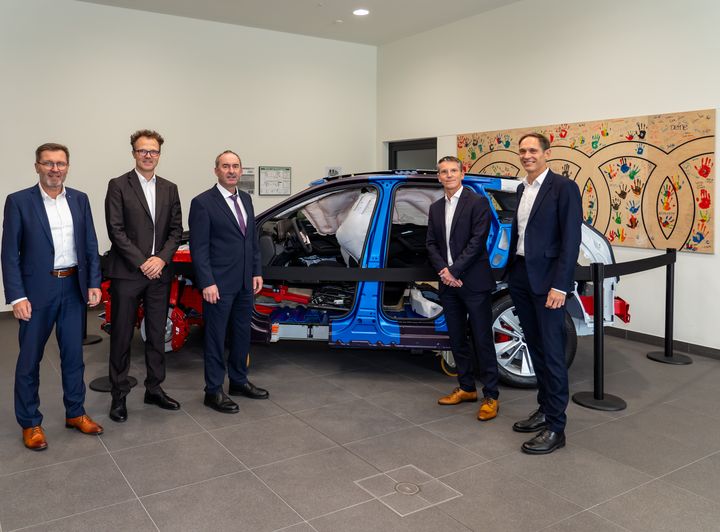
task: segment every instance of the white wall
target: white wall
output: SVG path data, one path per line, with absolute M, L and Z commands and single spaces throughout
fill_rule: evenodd
M 0 13 L 0 197 L 38 182 L 33 167 L 35 147 L 48 140 L 67 144 L 71 151 L 71 169 L 67 184 L 90 193 L 101 252 L 108 249 L 103 203 L 108 180 L 133 168 L 128 137 L 136 128 L 156 128 L 166 139 L 157 173 L 178 183 L 186 222 L 191 198 L 217 181 L 213 173 L 214 155 L 227 148 L 239 152 L 245 166 L 272 165 L 292 167 L 292 188 L 295 193 L 323 175 L 326 165 L 338 165 L 348 172 L 367 170 L 375 165 L 377 48 L 368 46 L 64 0 L 1 0 Z M 284 198 L 257 196 L 253 198 L 258 213 Z
M 602 2 L 591 0 L 528 0 L 380 47 L 378 55 L 378 164 L 384 163 L 381 155 L 386 141 L 438 136 L 438 155 L 455 153 L 454 135 L 459 133 L 719 107 L 720 94 L 720 4 L 715 0 L 690 0 L 675 2 L 606 0 Z M 679 254 L 676 270 L 676 296 L 675 339 L 720 349 L 720 335 L 716 334 L 720 318 L 720 244 L 716 239 L 714 255 Z M 618 293 L 631 303 L 632 320 L 627 329 L 663 337 L 665 270 L 654 270 L 622 279 Z M 615 247 L 617 261 L 625 261 L 653 255 L 659 252 Z M 720 215 L 716 195 L 716 217 Z

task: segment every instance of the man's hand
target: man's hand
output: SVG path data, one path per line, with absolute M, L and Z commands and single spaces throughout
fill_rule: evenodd
M 97 306 L 101 300 L 101 289 L 97 288 L 88 288 L 88 305 L 91 307 Z
M 550 309 L 557 309 L 562 307 L 565 303 L 566 295 L 559 291 L 551 288 L 548 294 L 545 306 Z
M 203 289 L 202 291 L 203 299 L 207 302 L 211 304 L 216 304 L 220 298 L 219 293 L 217 286 L 214 284 Z
M 32 310 L 30 302 L 27 298 L 23 300 L 18 302 L 13 305 L 13 314 L 15 318 L 20 320 L 29 321 L 31 317 Z
M 160 258 L 156 256 L 152 256 L 147 259 L 140 267 L 143 274 L 150 279 L 155 279 L 159 278 L 166 263 Z
M 447 267 L 441 270 L 438 274 L 441 280 L 445 285 L 453 287 L 460 287 L 463 285 L 462 281 L 456 278 L 452 275 Z
M 263 280 L 262 276 L 255 276 L 252 278 L 253 286 L 253 292 L 254 294 L 258 294 L 262 288 L 263 286 Z

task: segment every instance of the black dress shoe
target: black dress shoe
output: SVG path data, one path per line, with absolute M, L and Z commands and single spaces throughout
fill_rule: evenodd
M 248 381 L 248 382 L 241 384 L 230 384 L 229 389 L 229 394 L 235 396 L 241 395 L 247 397 L 254 399 L 267 399 L 270 393 L 266 390 L 255 386 L 255 385 Z
M 158 406 L 161 408 L 169 410 L 180 410 L 180 403 L 168 396 L 163 390 L 159 390 L 157 393 L 151 393 L 148 391 L 145 392 L 144 399 L 144 404 L 153 404 Z
M 227 396 L 222 390 L 216 393 L 205 393 L 204 402 L 205 405 L 221 413 L 239 413 L 239 406 Z
M 513 424 L 513 430 L 517 432 L 527 433 L 532 432 L 537 432 L 547 428 L 548 426 L 544 413 L 537 410 L 530 414 L 528 418 L 517 422 Z
M 528 454 L 548 454 L 560 448 L 565 446 L 566 441 L 564 432 L 555 432 L 545 429 L 534 437 L 522 444 L 521 450 Z
M 109 413 L 109 418 L 116 422 L 125 422 L 127 419 L 127 414 L 126 401 L 125 397 L 120 399 L 112 399 L 111 405 Z

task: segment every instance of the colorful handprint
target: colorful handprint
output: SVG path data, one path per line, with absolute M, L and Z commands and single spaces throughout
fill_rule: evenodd
M 627 186 L 628 185 L 623 184 L 616 190 L 616 194 L 622 199 L 625 199 L 627 196 L 629 190 Z
M 637 135 L 640 139 L 644 139 L 646 135 L 646 124 L 644 123 L 636 122 L 638 130 L 637 131 Z
M 631 215 L 628 222 L 627 227 L 631 228 L 632 229 L 638 226 L 638 220 L 636 216 L 632 215 Z
M 640 179 L 636 179 L 631 186 L 631 190 L 636 196 L 640 196 L 642 191 L 642 180 Z
M 627 158 L 623 157 L 621 157 L 617 166 L 619 166 L 618 167 L 622 173 L 626 173 L 630 170 L 630 166 L 628 163 Z
M 592 136 L 591 148 L 593 149 L 597 149 L 599 145 L 600 137 L 600 135 L 596 135 L 598 134 Z
M 638 155 L 642 155 L 644 152 L 644 145 L 640 143 L 638 143 L 636 149 L 636 154 Z
M 628 174 L 628 176 L 630 180 L 634 180 L 640 170 L 641 169 L 637 166 L 639 165 L 634 164 L 630 170 Z

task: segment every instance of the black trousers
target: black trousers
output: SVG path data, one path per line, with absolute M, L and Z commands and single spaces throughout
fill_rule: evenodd
M 520 258 L 513 263 L 509 278 L 510 293 L 520 320 L 526 342 L 528 346 L 538 385 L 537 399 L 540 411 L 544 413 L 550 429 L 555 432 L 563 432 L 566 424 L 566 410 L 569 397 L 568 378 L 565 353 L 566 334 L 565 327 L 565 306 L 558 309 L 549 309 L 545 307 L 548 294 L 534 294 L 530 286 L 525 261 Z
M 146 279 L 135 280 L 121 279 L 112 279 L 110 288 L 111 300 L 111 327 L 109 375 L 112 387 L 111 392 L 113 399 L 124 398 L 130 391 L 128 375 L 130 365 L 131 343 L 134 332 L 139 304 L 142 299 L 144 310 L 146 339 L 145 348 L 146 378 L 144 383 L 147 390 L 152 393 L 156 393 L 165 379 L 165 369 L 164 340 L 168 309 L 170 282 Z
M 454 358 L 458 373 L 458 381 L 460 388 L 466 391 L 475 391 L 476 387 L 473 371 L 473 360 L 475 360 L 483 388 L 483 396 L 495 399 L 499 397 L 497 361 L 492 330 L 492 304 L 490 291 L 480 292 L 472 291 L 463 286 L 458 288 L 444 286 L 440 294 L 440 300 L 443 307 Z M 469 325 L 472 331 L 473 347 L 469 341 L 467 335 Z

